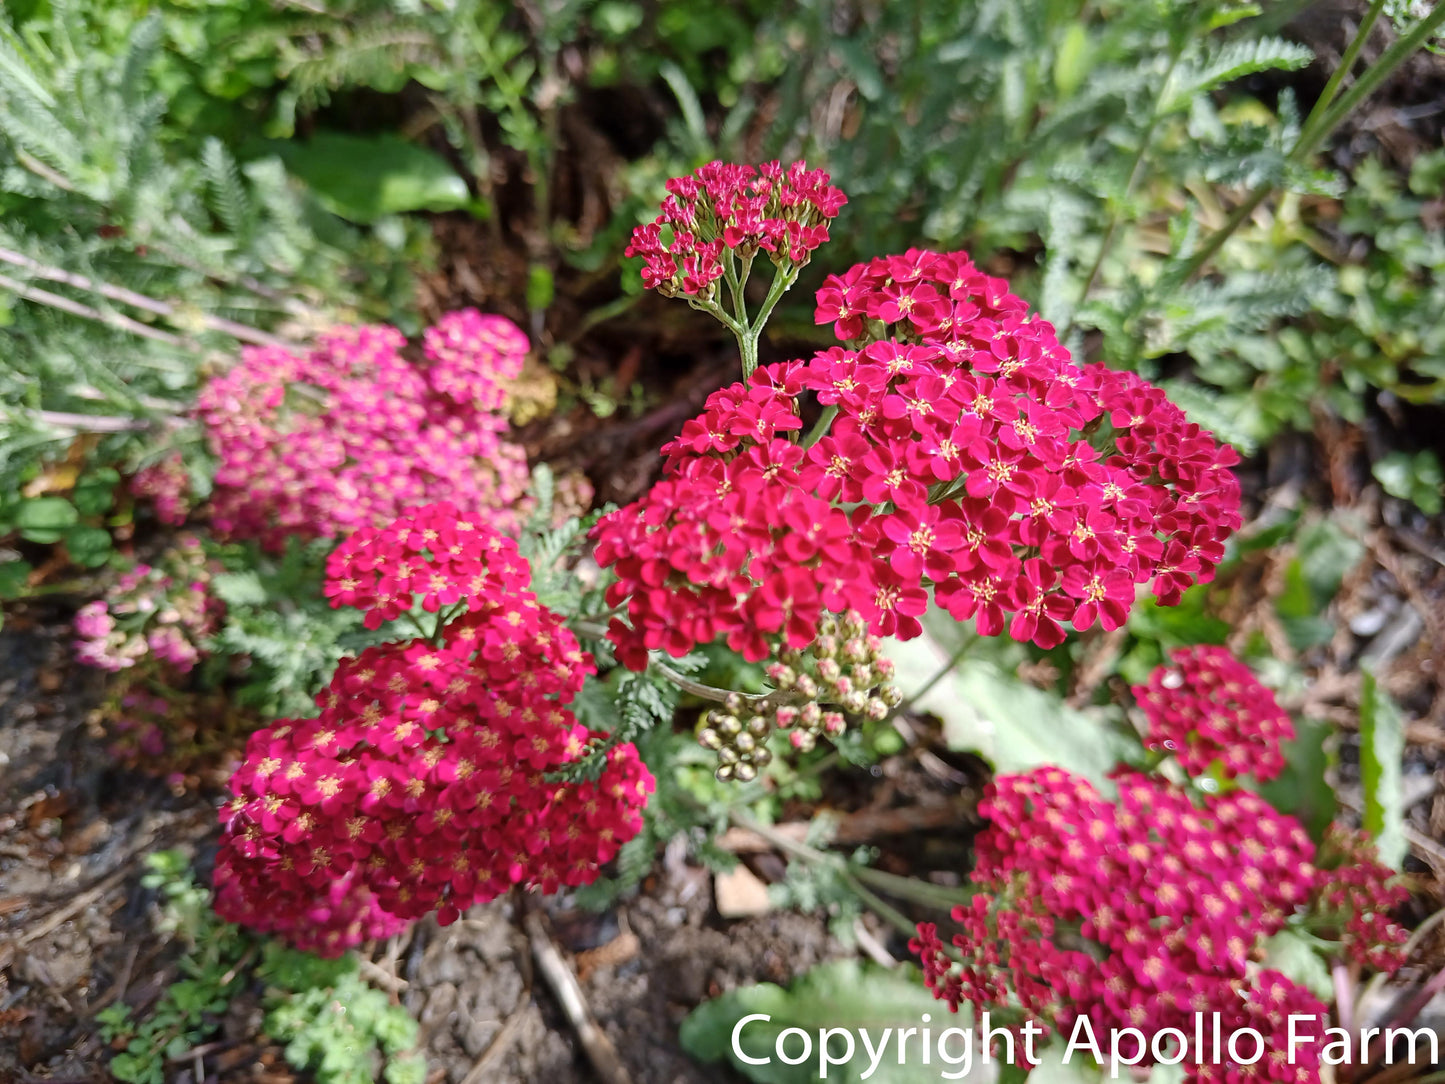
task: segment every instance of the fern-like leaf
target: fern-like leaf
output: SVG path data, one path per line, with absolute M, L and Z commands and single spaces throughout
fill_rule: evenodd
M 1245 76 L 1268 70 L 1294 70 L 1306 66 L 1315 58 L 1311 49 L 1276 37 L 1263 37 L 1259 39 L 1230 41 L 1202 58 L 1183 64 L 1175 74 L 1170 91 L 1163 104 L 1165 113 L 1186 109 L 1196 96 L 1208 93 Z

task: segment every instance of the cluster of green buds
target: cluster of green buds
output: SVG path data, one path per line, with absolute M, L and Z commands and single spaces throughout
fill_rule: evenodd
M 813 642 L 804 650 L 786 649 L 765 669 L 775 691 L 753 698 L 730 692 L 722 707 L 705 713 L 696 732 L 700 744 L 718 754 L 717 779 L 749 782 L 773 759 L 767 741 L 775 730 L 787 731 L 789 744 L 800 753 L 813 750 L 820 735 L 835 740 L 848 729 L 848 715 L 881 721 L 902 701 L 902 694 L 891 682 L 895 665 L 882 654 L 882 640 L 868 634 L 862 617 L 852 611 L 840 618 L 825 613 Z

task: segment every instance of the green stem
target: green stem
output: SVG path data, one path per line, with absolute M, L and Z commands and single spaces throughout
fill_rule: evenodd
M 917 923 L 910 920 L 901 912 L 868 889 L 852 872 L 845 871 L 843 875 L 844 879 L 862 902 L 901 933 L 911 938 L 917 935 Z
M 1366 98 L 1371 94 L 1406 60 L 1432 37 L 1445 20 L 1445 4 L 1441 4 L 1423 17 L 1404 35 L 1395 41 L 1371 66 L 1367 68 L 1344 95 L 1328 109 L 1319 122 L 1317 131 L 1303 136 L 1290 156 L 1297 160 L 1307 157 Z
M 1361 101 L 1369 95 L 1430 37 L 1445 20 L 1445 4 L 1441 4 L 1389 47 L 1374 64 L 1365 70 L 1344 96 L 1329 106 L 1313 125 L 1308 122 L 1288 156 L 1290 162 L 1301 163 L 1338 127 Z M 1171 288 L 1193 277 L 1212 259 L 1244 220 L 1248 218 L 1273 190 L 1272 185 L 1263 185 L 1256 189 L 1184 264 L 1161 280 L 1161 286 Z M 1356 39 L 1362 38 L 1369 21 L 1368 17 Z M 1353 41 L 1348 51 L 1358 55 L 1359 50 Z
M 1342 56 L 1339 64 L 1332 74 L 1320 96 L 1312 108 L 1301 130 L 1301 139 L 1308 138 L 1321 120 L 1333 101 L 1344 79 L 1351 71 L 1375 23 L 1383 11 L 1387 0 L 1374 0 Z
M 923 686 L 899 704 L 891 714 L 894 718 L 905 713 L 963 660 L 979 640 L 978 636 L 965 633 L 967 637 L 939 670 L 935 672 Z
M 759 311 L 745 327 L 745 332 L 737 332 L 742 360 L 743 380 L 749 380 L 758 365 L 758 343 L 763 329 L 771 313 L 781 297 L 796 279 L 797 271 L 785 274 L 779 269 L 775 273 L 768 293 Z
M 1079 307 L 1085 303 L 1101 270 L 1123 217 L 1123 212 L 1137 185 L 1147 153 L 1157 126 L 1163 114 L 1162 108 L 1168 94 L 1174 74 L 1183 52 L 1183 40 L 1175 43 L 1157 95 L 1134 155 L 1123 195 L 1114 205 L 1095 260 L 1088 273 L 1078 299 Z M 1069 323 L 1060 337 L 1061 342 L 1067 339 L 1074 327 L 1074 316 L 1070 314 Z
M 818 421 L 802 442 L 802 448 L 809 448 L 816 444 L 821 438 L 827 434 L 839 411 L 838 404 L 827 405 Z
M 929 906 L 950 909 L 966 902 L 971 893 L 961 895 L 951 890 L 915 878 L 903 877 L 848 862 L 843 856 L 823 851 L 785 836 L 740 810 L 731 808 L 728 814 L 733 823 L 760 836 L 786 853 L 815 865 L 842 867 L 842 875 L 851 881 L 867 883 L 896 897 Z M 915 927 L 911 922 L 908 927 L 911 933 Z

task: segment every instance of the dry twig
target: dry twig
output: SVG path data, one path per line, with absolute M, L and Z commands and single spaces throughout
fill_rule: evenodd
M 576 978 L 571 969 L 563 959 L 548 930 L 545 919 L 540 912 L 533 910 L 524 915 L 524 925 L 537 966 L 576 1032 L 591 1065 L 604 1084 L 631 1084 L 631 1079 L 615 1048 L 592 1016 Z

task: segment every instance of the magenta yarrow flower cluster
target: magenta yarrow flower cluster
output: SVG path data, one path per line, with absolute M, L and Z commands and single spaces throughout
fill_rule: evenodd
M 1195 1015 L 1219 1012 L 1226 1032 L 1251 1026 L 1266 1038 L 1266 1050 L 1288 1051 L 1289 1016 L 1325 1017 L 1326 1006 L 1277 971 L 1259 968 L 1263 940 L 1283 928 L 1287 916 L 1307 901 L 1314 883 L 1313 848 L 1303 827 L 1246 790 L 1206 797 L 1198 806 L 1181 787 L 1129 771 L 1117 774 L 1118 800 L 1108 801 L 1087 781 L 1055 767 L 994 779 L 979 809 L 990 825 L 975 841 L 976 865 L 972 880 L 982 891 L 952 915 L 963 929 L 951 940 L 964 962 L 955 966 L 933 924 L 921 924 L 912 946 L 921 956 L 927 985 L 955 1011 L 965 1001 L 995 1014 L 1014 1006 L 1020 1016 L 1066 1036 L 1081 1015 L 1096 1031 L 1135 1027 L 1148 1038 L 1168 1027 L 1193 1035 Z M 1252 1068 L 1258 1079 L 1313 1082 L 1318 1067 L 1269 1057 Z M 1240 1066 L 1188 1065 L 1190 1080 L 1234 1080 Z
M 1315 911 L 1342 945 L 1344 954 L 1359 966 L 1390 973 L 1402 965 L 1409 931 L 1390 916 L 1410 899 L 1409 888 L 1393 879 L 1391 871 L 1377 861 L 1374 844 L 1365 832 L 1331 824 L 1316 861 L 1320 868 L 1316 889 Z
M 990 824 L 975 842 L 977 896 L 951 916 L 962 927 L 951 943 L 964 957 L 960 966 L 948 956 L 935 924 L 921 924 L 912 946 L 920 955 L 927 985 L 956 1012 L 961 1003 L 1036 1022 L 1066 1037 L 1081 1015 L 1099 1032 L 1135 1027 L 1149 1039 L 1170 1027 L 1192 1036 L 1196 1014 L 1220 1014 L 1225 1033 L 1251 1027 L 1264 1036 L 1265 1057 L 1253 1065 L 1186 1064 L 1190 1081 L 1234 1081 L 1248 1079 L 1313 1082 L 1318 1074 L 1317 1051 L 1288 1059 L 1291 1016 L 1316 1017 L 1320 1038 L 1328 1010 L 1312 993 L 1264 964 L 1266 942 L 1293 914 L 1349 914 L 1344 951 L 1385 971 L 1401 966 L 1400 928 L 1378 914 L 1404 898 L 1364 844 L 1338 870 L 1320 871 L 1312 863 L 1314 848 L 1303 826 L 1246 789 L 1196 799 L 1178 785 L 1130 771 L 1116 772 L 1117 801 L 1105 800 L 1090 783 L 1059 768 L 1044 768 L 993 780 L 979 809 Z
M 328 332 L 303 356 L 275 347 L 247 348 L 240 363 L 202 388 L 196 409 L 218 463 L 212 502 L 212 523 L 221 536 L 257 539 L 265 548 L 280 550 L 288 537 L 342 537 L 356 529 L 391 522 L 407 507 L 443 498 L 475 510 L 505 531 L 518 528 L 528 479 L 524 451 L 506 439 L 509 423 L 500 412 L 508 382 L 520 373 L 527 349 L 527 338 L 506 319 L 466 310 L 447 315 L 423 337 L 428 365 L 416 366 L 401 354 L 406 339 L 392 326 L 341 327 Z
M 190 478 L 180 453 L 172 452 L 140 469 L 128 481 L 127 487 L 132 496 L 150 502 L 159 521 L 170 526 L 178 526 L 185 523 L 193 507 Z
M 660 214 L 652 223 L 636 227 L 624 255 L 643 257 L 642 283 L 666 296 L 687 295 L 711 298 L 717 281 L 726 275 L 732 255 L 750 261 L 761 251 L 785 272 L 793 272 L 808 261 L 812 252 L 829 239 L 828 227 L 847 200 L 841 191 L 831 185 L 828 174 L 797 161 L 785 168 L 776 160 L 754 167 L 713 161 L 689 175 L 668 180 Z
M 77 658 L 83 663 L 113 672 L 152 663 L 179 673 L 188 673 L 203 656 L 205 641 L 215 632 L 225 607 L 210 592 L 209 583 L 214 571 L 197 538 L 183 535 L 158 560 L 157 566 L 141 563 L 120 574 L 102 598 L 82 606 L 75 619 Z
M 547 779 L 604 736 L 584 729 L 567 707 L 594 666 L 558 615 L 540 605 L 527 587 L 531 571 L 514 543 L 485 521 L 469 519 L 448 502 L 409 510 L 388 527 L 362 529 L 343 542 L 330 558 L 326 591 L 333 604 L 362 608 L 372 628 L 417 606 L 442 618 L 435 637 L 381 645 L 343 662 L 318 702 L 317 719 L 283 721 L 252 736 L 222 816 L 226 827 L 217 868 L 218 910 L 223 917 L 338 952 L 357 941 L 374 912 L 409 920 L 435 910 L 444 924 L 472 903 L 488 901 L 518 884 L 546 892 L 590 882 L 641 825 L 640 813 L 654 782 L 630 744 L 611 749 L 595 782 L 551 782 Z M 337 910 L 346 927 L 314 932 L 316 897 L 346 876 L 360 902 Z
M 1151 748 L 1173 754 L 1189 775 L 1203 775 L 1217 761 L 1228 779 L 1243 774 L 1264 782 L 1277 776 L 1286 766 L 1280 743 L 1294 738 L 1294 726 L 1275 698 L 1247 666 L 1222 647 L 1198 646 L 1176 649 L 1172 654 L 1174 665 L 1156 668 L 1145 685 L 1133 686 L 1132 691 L 1149 722 L 1147 741 Z
M 605 518 L 596 529 L 598 561 L 618 573 L 608 602 L 627 606 L 627 621 L 613 620 L 611 635 L 625 664 L 637 669 L 655 649 L 678 655 L 720 637 L 750 660 L 810 643 L 821 612 L 856 609 L 875 634 L 914 637 L 929 599 L 985 636 L 1003 634 L 1048 648 L 1063 642 L 1065 627 L 1122 626 L 1142 584 L 1170 605 L 1193 583 L 1211 579 L 1227 536 L 1239 523 L 1239 486 L 1229 468 L 1238 458 L 1137 375 L 1073 363 L 1048 323 L 1028 314 L 1026 304 L 960 254 L 913 252 L 857 267 L 825 288 L 839 295 L 819 315 L 843 322 L 840 334 L 879 336 L 873 341 L 758 370 L 749 381 L 720 390 L 665 450 L 669 473 L 645 498 Z M 809 444 L 796 397 L 812 390 L 831 414 L 831 430 Z

